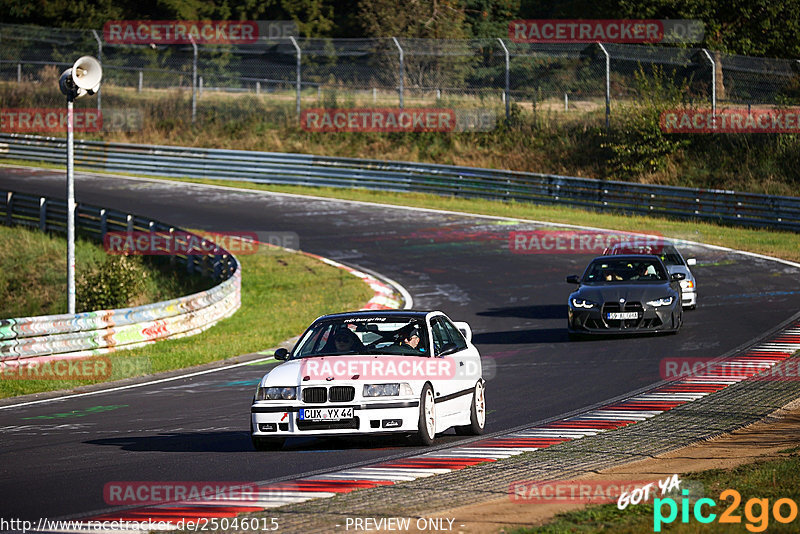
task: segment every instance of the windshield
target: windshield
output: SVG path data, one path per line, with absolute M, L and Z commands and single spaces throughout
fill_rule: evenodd
M 668 276 L 661 263 L 656 260 L 647 258 L 640 259 L 616 259 L 612 257 L 606 257 L 592 262 L 584 274 L 583 283 L 622 283 L 639 282 L 668 281 Z
M 303 335 L 292 355 L 292 359 L 306 358 L 310 357 L 353 354 L 376 354 L 428 356 L 428 339 L 424 321 L 417 318 L 376 316 L 372 317 L 354 316 L 321 321 L 315 324 Z
M 665 265 L 686 265 L 680 254 L 674 246 L 665 244 L 650 246 L 632 246 L 621 244 L 615 245 L 611 252 L 612 255 L 633 254 L 649 254 L 659 256 Z

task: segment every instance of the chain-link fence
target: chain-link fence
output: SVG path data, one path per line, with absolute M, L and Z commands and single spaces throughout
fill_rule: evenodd
M 506 39 L 444 40 L 390 38 L 374 39 L 262 39 L 247 45 L 171 44 L 112 44 L 104 41 L 102 31 L 71 30 L 0 24 L 0 108 L 61 107 L 65 103 L 57 84 L 59 74 L 81 55 L 96 55 L 104 67 L 100 98 L 79 100 L 76 106 L 112 109 L 133 110 L 156 124 L 170 124 L 190 118 L 194 122 L 225 120 L 253 113 L 273 113 L 291 122 L 302 109 L 321 107 L 422 107 L 489 108 L 501 115 L 518 112 L 545 110 L 555 113 L 593 113 L 613 120 L 614 110 L 650 96 L 652 90 L 668 88 L 683 102 L 699 106 L 783 106 L 800 104 L 800 61 L 732 56 L 702 49 L 649 45 L 545 43 L 541 44 L 516 43 Z

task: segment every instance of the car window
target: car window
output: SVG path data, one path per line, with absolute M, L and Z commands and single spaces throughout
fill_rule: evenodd
M 436 317 L 431 322 L 431 326 L 434 345 L 434 355 L 438 356 L 442 351 L 446 345 L 451 344 L 455 345 L 460 350 L 465 349 L 467 345 L 463 336 L 453 324 L 444 317 Z
M 583 279 L 584 283 L 616 283 L 665 281 L 669 278 L 662 263 L 655 260 L 646 258 L 638 259 L 619 259 L 612 257 L 606 257 L 601 260 L 595 261 L 588 266 Z
M 449 333 L 451 342 L 455 343 L 455 344 L 460 351 L 467 348 L 466 340 L 464 339 L 463 335 L 450 321 L 445 318 L 441 318 L 445 328 Z
M 355 315 L 351 316 L 343 315 L 337 318 L 321 320 L 311 326 L 302 337 L 293 351 L 292 358 L 302 358 L 334 355 L 351 354 L 428 356 L 428 340 L 424 319 L 416 317 L 376 315 L 374 316 Z
M 441 352 L 444 345 L 450 342 L 450 337 L 440 318 L 436 317 L 431 322 L 431 326 L 434 348 L 434 355 L 438 356 Z

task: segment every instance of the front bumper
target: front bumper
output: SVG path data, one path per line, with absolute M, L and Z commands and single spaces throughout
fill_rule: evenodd
M 251 407 L 252 435 L 256 437 L 273 437 L 282 438 L 294 436 L 328 436 L 350 434 L 374 434 L 398 432 L 414 432 L 418 430 L 419 416 L 419 399 L 393 398 L 389 400 L 375 400 L 346 403 L 307 404 L 301 403 L 283 404 L 276 401 L 255 401 Z M 350 408 L 354 409 L 353 418 L 340 421 L 327 421 L 313 422 L 299 420 L 300 409 L 329 408 Z
M 640 316 L 636 319 L 613 320 L 606 318 L 606 313 L 603 309 L 596 307 L 589 309 L 576 309 L 569 306 L 568 319 L 568 329 L 570 333 L 593 334 L 620 334 L 653 333 L 677 331 L 680 327 L 676 305 L 662 307 L 645 307 L 639 310 Z
M 697 294 L 695 290 L 688 290 L 684 289 L 682 292 L 682 306 L 685 308 L 692 308 L 696 307 L 697 303 Z

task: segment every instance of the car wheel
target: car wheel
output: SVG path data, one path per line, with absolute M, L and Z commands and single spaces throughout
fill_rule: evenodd
M 418 426 L 418 430 L 415 437 L 418 444 L 427 446 L 432 444 L 434 440 L 436 424 L 435 413 L 435 401 L 432 387 L 426 383 L 421 393 L 420 402 L 420 408 Z
M 485 390 L 482 380 L 476 384 L 473 394 L 470 412 L 470 424 L 456 427 L 455 430 L 457 435 L 480 435 L 484 433 L 486 415 L 485 394 Z

